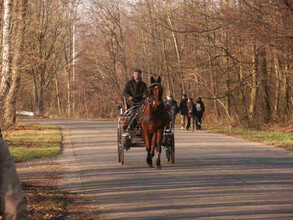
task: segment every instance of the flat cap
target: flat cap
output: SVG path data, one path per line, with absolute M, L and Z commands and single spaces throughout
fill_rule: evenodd
M 135 72 L 142 73 L 142 71 L 140 69 L 136 68 L 132 71 Z

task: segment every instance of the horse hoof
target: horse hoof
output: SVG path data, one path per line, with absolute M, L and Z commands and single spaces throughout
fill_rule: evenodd
M 149 168 L 153 168 L 153 165 L 152 164 L 148 164 L 147 167 Z
M 156 169 L 161 169 L 161 165 L 156 165 Z

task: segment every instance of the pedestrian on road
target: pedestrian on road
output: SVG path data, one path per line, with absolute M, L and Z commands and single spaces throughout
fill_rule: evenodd
M 179 110 L 181 114 L 181 123 L 182 127 L 180 128 L 185 129 L 186 129 L 186 126 L 188 114 L 187 100 L 187 96 L 185 93 L 182 97 L 182 99 L 179 106 Z
M 22 190 L 21 186 L 16 170 L 13 157 L 10 155 L 8 144 L 0 137 L 0 216 L 2 216 L 4 220 L 28 220 L 27 210 L 26 209 L 27 205 L 24 199 L 24 194 Z
M 172 95 L 167 95 L 166 98 L 167 99 L 164 103 L 164 104 L 166 108 L 169 112 L 171 114 L 172 122 L 172 129 L 174 128 L 175 124 L 176 115 L 179 111 L 179 109 L 177 103 L 174 99 Z
M 198 97 L 197 103 L 195 104 L 196 116 L 196 128 L 197 130 L 201 130 L 201 126 L 203 114 L 205 110 L 205 107 L 203 102 L 202 101 L 201 97 Z

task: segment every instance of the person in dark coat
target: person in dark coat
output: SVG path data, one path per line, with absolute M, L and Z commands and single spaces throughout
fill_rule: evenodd
M 167 95 L 167 99 L 164 103 L 165 108 L 166 108 L 171 115 L 172 121 L 172 128 L 174 128 L 175 123 L 176 115 L 179 111 L 179 109 L 176 101 L 174 100 L 172 95 Z
M 26 207 L 27 207 L 27 203 L 24 199 L 24 195 L 19 178 L 18 177 L 15 166 L 13 157 L 10 153 L 8 144 L 3 140 L 1 135 L 0 142 L 0 215 L 3 219 L 10 220 L 24 220 L 28 219 L 28 215 Z
M 186 127 L 188 113 L 187 100 L 187 96 L 185 93 L 182 97 L 182 99 L 179 106 L 179 110 L 181 114 L 181 123 L 182 127 L 180 128 L 185 129 Z
M 195 109 L 195 105 L 192 98 L 188 98 L 187 101 L 187 105 L 189 109 L 188 108 L 188 112 L 187 123 L 186 130 L 190 130 L 189 129 L 192 123 L 193 127 L 193 132 L 194 130 L 194 121 L 192 120 L 195 120 L 196 111 Z
M 201 97 L 199 97 L 195 105 L 196 115 L 196 128 L 197 130 L 201 130 L 201 126 L 203 114 L 205 110 L 205 107 L 203 102 L 202 101 Z
M 126 83 L 123 93 L 124 98 L 125 97 L 127 105 L 127 108 L 131 107 L 136 104 L 142 101 L 145 95 L 145 97 L 148 97 L 149 96 L 149 92 L 146 83 L 143 82 L 141 76 L 142 71 L 139 69 L 134 69 L 133 76 L 133 78 Z

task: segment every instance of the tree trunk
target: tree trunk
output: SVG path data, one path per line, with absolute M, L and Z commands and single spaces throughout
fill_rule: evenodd
M 253 46 L 253 50 L 252 65 L 253 65 L 252 70 L 252 78 L 251 89 L 250 98 L 249 115 L 249 119 L 252 120 L 254 119 L 255 113 L 256 99 L 258 87 L 257 83 L 257 79 L 258 63 L 258 58 L 257 49 L 256 45 Z
M 290 87 L 289 82 L 290 82 L 289 78 L 290 74 L 290 64 L 286 62 L 285 61 L 284 68 L 283 80 L 282 91 L 282 97 L 285 97 L 285 108 L 287 113 L 289 117 L 289 121 L 291 119 L 293 119 L 293 95 L 292 93 L 290 97 Z
M 207 38 L 209 47 L 209 57 L 208 55 L 209 63 L 209 70 L 211 85 L 211 90 L 215 98 L 217 98 L 216 83 L 215 79 L 214 78 L 213 70 L 212 66 L 212 62 L 211 47 L 210 37 L 208 34 Z M 213 102 L 213 106 L 216 118 L 219 120 L 220 116 L 219 108 L 216 99 L 214 99 Z
M 3 105 L 10 88 L 11 84 L 11 34 L 10 30 L 12 25 L 12 14 L 13 0 L 5 0 L 4 3 L 3 27 L 2 36 L 2 72 L 0 86 L 0 104 Z
M 177 63 L 179 71 L 180 79 L 181 77 L 182 91 L 184 93 L 186 93 L 185 83 L 184 82 L 184 78 L 183 69 L 181 63 L 180 48 L 179 50 L 178 40 L 176 35 L 174 31 L 172 31 L 172 34 L 174 45 L 177 58 Z M 173 20 L 172 12 L 169 0 L 167 0 L 168 11 L 167 15 L 169 24 L 171 29 L 173 30 L 174 29 Z
M 59 116 L 61 116 L 61 102 L 60 98 L 59 85 L 58 79 L 57 75 L 55 75 L 54 80 L 55 82 L 56 96 L 57 107 Z
M 42 116 L 44 113 L 44 86 L 41 82 L 40 85 L 38 89 L 38 108 L 37 112 L 39 116 L 40 115 Z
M 72 112 L 71 111 L 72 108 L 71 103 L 72 100 L 70 99 L 72 98 L 71 91 L 72 91 L 71 84 L 71 68 L 68 67 L 67 70 L 67 103 L 68 101 L 67 111 L 68 117 L 71 117 Z
M 274 109 L 274 113 L 273 118 L 276 120 L 279 114 L 279 110 L 280 98 L 279 100 L 280 94 L 280 67 L 278 57 L 276 53 L 275 54 L 274 61 L 275 77 L 276 79 L 275 84 L 276 82 L 275 91 L 275 98 Z
M 171 87 L 170 76 L 167 60 L 166 47 L 165 40 L 165 36 L 163 28 L 161 30 L 161 44 L 163 60 L 163 68 L 165 73 L 167 77 L 167 94 L 171 94 L 172 93 L 171 91 Z
M 241 93 L 240 91 L 242 105 L 245 113 L 245 118 L 248 119 L 249 117 L 249 116 L 246 105 L 246 99 L 243 86 L 244 79 L 243 70 L 243 56 L 241 48 L 240 50 L 240 61 L 239 78 L 239 83 L 240 89 Z M 249 124 L 249 119 L 248 122 Z
M 225 105 L 230 115 L 231 113 L 231 108 L 230 110 L 231 103 L 230 86 L 230 80 L 231 82 L 230 76 L 231 78 L 230 73 L 229 61 L 228 54 L 228 43 L 229 45 L 228 38 L 229 36 L 227 32 L 225 32 L 223 33 L 224 37 L 224 40 L 226 45 L 225 46 L 227 51 L 224 52 L 225 61 L 226 71 L 226 87 L 227 95 L 225 99 Z
M 24 43 L 25 18 L 26 14 L 27 6 L 27 0 L 19 0 L 15 2 L 14 8 L 16 6 L 15 14 L 15 18 L 14 31 L 15 35 L 14 42 L 14 53 L 12 67 L 12 83 L 11 88 L 7 97 L 5 104 L 5 112 L 4 116 L 5 122 L 5 127 L 9 127 L 11 125 L 15 123 L 16 117 L 16 101 L 18 96 L 20 84 L 20 74 L 22 70 L 22 54 Z
M 260 66 L 261 78 L 261 82 L 263 97 L 263 102 L 264 116 L 264 120 L 265 122 L 269 122 L 271 117 L 271 110 L 269 96 L 269 86 L 268 84 L 270 76 L 269 75 L 267 68 L 266 50 L 265 48 L 261 48 L 260 55 Z

